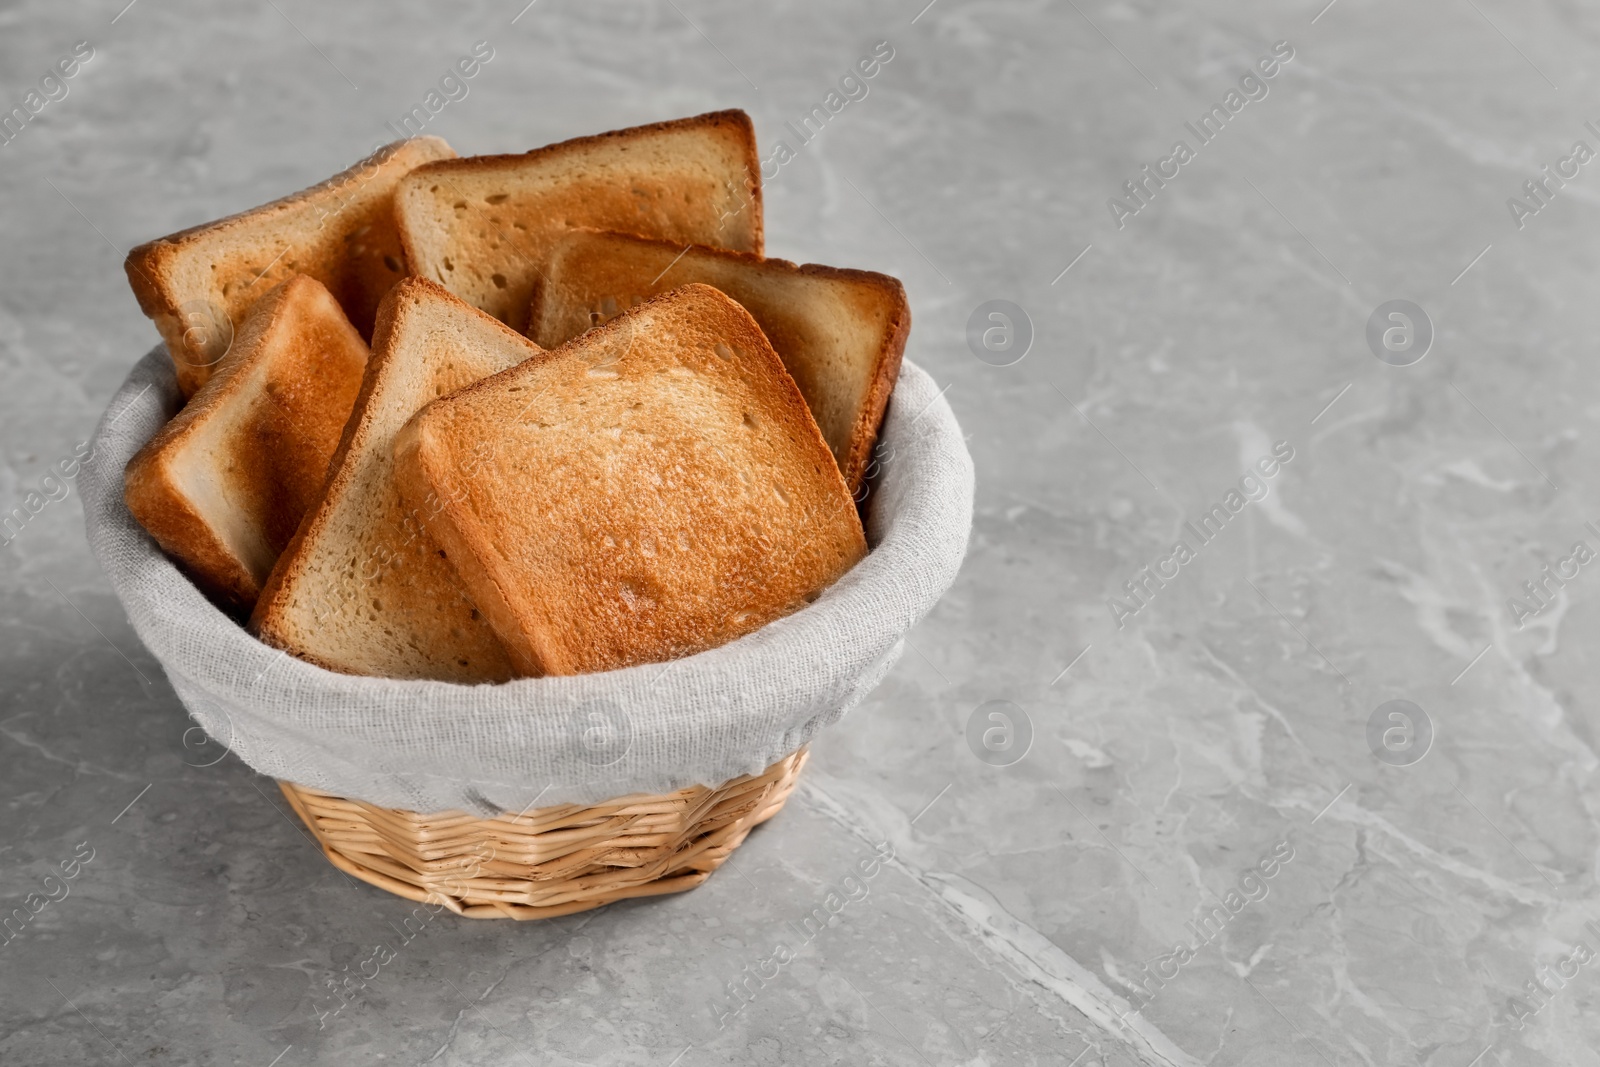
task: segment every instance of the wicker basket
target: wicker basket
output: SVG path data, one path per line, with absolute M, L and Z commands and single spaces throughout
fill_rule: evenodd
M 716 788 L 693 787 L 665 795 L 635 795 L 592 806 L 568 804 L 482 820 L 458 811 L 427 815 L 382 808 L 281 781 L 283 794 L 336 867 L 359 879 L 407 899 L 439 904 L 465 917 L 531 919 L 555 917 L 594 908 L 621 899 L 679 892 L 699 886 L 744 840 L 752 828 L 776 814 L 794 788 L 808 754 L 803 747 L 758 774 L 736 778 Z

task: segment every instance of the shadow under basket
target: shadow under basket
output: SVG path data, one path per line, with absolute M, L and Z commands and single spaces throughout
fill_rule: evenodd
M 594 805 L 563 805 L 485 819 L 454 811 L 427 815 L 378 807 L 282 781 L 279 787 L 334 866 L 363 881 L 410 900 L 440 904 L 465 917 L 529 920 L 567 915 L 623 899 L 680 892 L 700 885 L 744 841 L 750 830 L 777 813 L 795 787 L 808 752 L 802 747 L 756 775 L 741 776 L 713 789 L 697 786 L 662 795 L 633 795 Z

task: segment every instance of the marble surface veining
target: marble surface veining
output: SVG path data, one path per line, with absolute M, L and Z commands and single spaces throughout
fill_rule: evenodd
M 357 5 L 19 1 L 0 4 L 0 112 L 25 108 L 0 147 L 0 512 L 13 515 L 0 563 L 0 914 L 21 914 L 0 945 L 0 1064 L 407 1064 L 1515 1065 L 1600 1063 L 1600 901 L 1596 900 L 1600 484 L 1596 375 L 1600 7 L 1560 2 L 981 0 L 743 5 L 713 0 Z M 430 917 L 331 868 L 292 820 L 273 786 L 196 733 L 88 554 L 68 467 L 126 368 L 156 339 L 121 275 L 130 245 L 307 186 L 360 156 L 481 40 L 494 56 L 427 124 L 465 153 L 518 150 L 580 134 L 735 105 L 754 116 L 765 162 L 768 251 L 786 258 L 884 270 L 905 280 L 916 320 L 909 352 L 946 387 L 978 464 L 977 517 L 965 570 L 882 688 L 819 741 L 801 791 L 700 890 L 527 925 Z M 888 54 L 871 79 L 848 78 L 872 54 Z

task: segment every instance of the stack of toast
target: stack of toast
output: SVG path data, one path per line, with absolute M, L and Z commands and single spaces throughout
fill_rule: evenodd
M 886 275 L 765 258 L 759 161 L 749 117 L 727 111 L 567 141 L 523 154 L 459 158 L 441 139 L 423 136 L 389 146 L 340 175 L 286 199 L 134 248 L 125 265 L 136 296 L 165 338 L 187 404 L 127 465 L 125 497 L 131 512 L 207 594 L 266 643 L 337 672 L 470 683 L 598 671 L 676 658 L 724 644 L 810 603 L 867 552 L 857 502 L 910 327 L 904 287 Z

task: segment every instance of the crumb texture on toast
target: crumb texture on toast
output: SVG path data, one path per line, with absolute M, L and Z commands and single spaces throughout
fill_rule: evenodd
M 420 168 L 401 181 L 395 195 L 396 215 L 412 271 L 435 282 L 523 333 L 533 286 L 541 274 L 554 238 L 574 226 L 618 230 L 665 239 L 759 253 L 763 249 L 760 173 L 752 123 L 742 111 L 726 111 L 571 140 L 519 155 L 484 156 L 437 162 Z
M 411 494 L 425 486 L 444 502 L 437 525 L 462 574 L 522 673 L 572 674 L 663 661 L 722 645 L 808 603 L 866 553 L 854 504 L 801 395 L 747 311 L 714 288 L 692 284 L 647 302 L 564 347 L 430 405 L 408 426 L 399 447 L 400 484 Z
M 218 371 L 165 427 L 128 463 L 124 497 L 132 514 L 208 593 L 231 608 L 247 610 L 254 603 L 274 563 L 321 492 L 331 460 L 357 397 L 369 350 L 328 290 L 314 279 L 299 274 L 271 290 L 253 309 Z
M 394 219 L 393 194 L 397 181 L 417 166 L 456 155 L 441 138 L 418 137 L 388 145 L 345 171 L 303 191 L 235 215 L 163 237 L 131 250 L 124 267 L 142 311 L 154 321 L 174 360 L 181 390 L 190 397 L 211 375 L 252 306 L 270 289 L 293 274 L 307 274 L 327 286 L 363 338 L 370 338 L 380 298 L 409 271 Z
M 426 403 L 541 353 L 537 346 L 425 280 L 412 278 L 397 285 L 380 309 L 368 371 L 324 493 L 273 572 L 249 625 L 263 641 L 329 668 L 345 672 L 397 678 L 428 678 L 468 683 L 506 680 L 513 674 L 506 653 L 469 596 L 433 532 L 437 502 L 423 501 L 408 507 L 394 484 L 392 451 L 395 434 Z
M 696 246 L 687 250 L 680 245 L 626 234 L 579 231 L 566 236 L 553 251 L 546 277 L 536 286 L 527 333 L 543 347 L 553 348 L 646 299 L 692 282 L 709 284 L 736 300 L 754 317 L 800 389 L 852 493 L 861 485 L 899 367 L 910 326 L 910 310 L 901 282 L 884 274 L 792 262 Z

